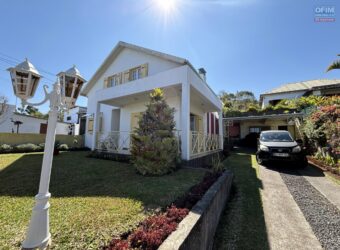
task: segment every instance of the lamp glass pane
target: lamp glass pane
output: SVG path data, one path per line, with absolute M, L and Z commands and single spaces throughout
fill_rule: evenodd
M 31 91 L 30 96 L 31 96 L 33 97 L 37 88 L 39 81 L 39 77 L 32 75 L 31 87 Z
M 77 82 L 77 86 L 75 90 L 73 98 L 77 99 L 79 95 L 81 88 L 83 84 L 83 81 L 82 80 L 78 78 Z
M 16 74 L 16 81 L 18 93 L 16 94 L 22 95 L 26 95 L 26 92 L 28 80 L 28 75 L 30 74 L 23 72 L 17 71 Z
M 72 96 L 73 85 L 74 87 L 75 78 L 73 77 L 65 76 L 65 97 L 72 97 L 71 94 Z

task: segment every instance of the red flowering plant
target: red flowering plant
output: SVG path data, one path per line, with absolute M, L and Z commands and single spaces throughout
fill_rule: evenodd
M 340 147 L 340 105 L 334 104 L 320 107 L 310 114 L 305 120 L 303 128 L 303 132 L 314 147 L 314 152 L 316 152 L 316 157 L 321 160 L 328 165 L 335 168 L 340 168 L 338 163 L 339 159 Z

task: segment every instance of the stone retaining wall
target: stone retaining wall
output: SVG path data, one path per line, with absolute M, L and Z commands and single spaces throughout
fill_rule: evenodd
M 173 250 L 177 249 L 186 250 L 203 250 L 212 249 L 214 236 L 222 212 L 229 197 L 233 176 L 233 175 L 230 171 L 226 171 L 210 188 L 199 202 L 195 205 L 187 216 L 179 223 L 177 230 L 172 233 L 163 243 L 159 248 L 159 250 Z

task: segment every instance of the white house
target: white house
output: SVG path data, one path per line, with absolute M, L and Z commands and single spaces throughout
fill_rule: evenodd
M 86 117 L 87 109 L 86 107 L 76 106 L 64 113 L 64 116 L 63 121 L 66 123 L 71 124 L 71 130 L 70 132 L 74 135 L 81 135 L 85 134 L 86 121 Z
M 0 118 L 0 133 L 28 133 L 41 134 L 45 134 L 47 129 L 47 119 L 39 118 L 23 114 L 17 113 L 15 112 L 16 108 L 15 105 L 8 105 L 8 109 Z M 69 124 L 58 121 L 56 129 L 56 134 L 60 134 L 65 135 L 69 134 Z M 19 126 L 15 124 L 15 122 L 19 123 Z
M 263 109 L 264 108 L 269 105 L 275 105 L 279 102 L 284 99 L 292 99 L 299 98 L 303 96 L 312 95 L 319 95 L 323 96 L 334 95 L 340 95 L 340 79 L 321 79 L 319 80 L 311 80 L 292 83 L 285 84 L 280 86 L 265 93 L 260 95 L 260 101 Z
M 168 104 L 175 109 L 176 134 L 180 135 L 182 160 L 189 160 L 212 154 L 223 148 L 222 127 L 222 112 L 222 103 L 206 82 L 204 69 L 196 70 L 188 60 L 123 42 L 119 42 L 98 69 L 83 89 L 81 94 L 88 97 L 88 117 L 85 138 L 86 145 L 94 150 L 104 150 L 115 153 L 129 154 L 130 142 L 130 134 L 138 125 L 138 120 L 141 114 L 146 108 L 150 92 L 157 87 L 163 89 Z

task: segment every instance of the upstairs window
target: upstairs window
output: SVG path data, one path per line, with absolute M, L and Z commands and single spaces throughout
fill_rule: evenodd
M 142 66 L 139 66 L 139 67 L 131 69 L 129 73 L 129 78 L 131 81 L 139 79 L 143 77 L 142 72 Z
M 109 77 L 108 80 L 108 87 L 112 87 L 115 86 L 122 84 L 122 74 L 120 73 Z
M 113 87 L 131 81 L 137 80 L 148 76 L 148 65 L 147 63 L 130 69 L 116 74 L 108 77 L 104 79 L 104 88 Z

